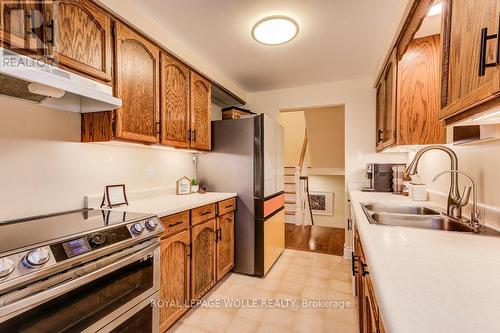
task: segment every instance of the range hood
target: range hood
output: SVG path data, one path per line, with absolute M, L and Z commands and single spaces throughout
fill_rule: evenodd
M 0 95 L 20 99 L 45 106 L 62 110 L 85 113 L 90 112 L 107 111 L 115 109 L 122 105 L 122 100 L 112 96 L 112 87 L 50 65 L 43 61 L 24 56 L 0 47 Z

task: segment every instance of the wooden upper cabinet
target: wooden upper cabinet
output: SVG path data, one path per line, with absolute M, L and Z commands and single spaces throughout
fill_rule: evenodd
M 190 242 L 190 235 L 188 229 L 176 235 L 161 240 L 161 261 L 160 265 L 161 269 L 160 278 L 160 299 L 165 300 L 165 306 L 160 307 L 160 331 L 162 332 L 167 329 L 189 309 L 188 304 L 190 296 L 190 262 L 189 258 L 190 254 L 189 246 Z
M 230 212 L 220 216 L 217 220 L 217 282 L 233 268 L 234 264 L 234 212 Z
M 160 130 L 159 103 L 159 63 L 160 53 L 159 48 L 131 29 L 120 23 L 116 23 L 116 91 L 117 97 L 122 99 L 124 105 L 116 110 L 116 138 L 147 143 L 158 143 L 158 134 Z
M 53 57 L 56 62 L 65 67 L 110 83 L 112 79 L 112 40 L 111 17 L 87 0 L 56 0 L 47 1 L 45 15 L 45 38 L 49 56 Z
M 190 111 L 191 123 L 191 138 L 190 147 L 195 149 L 206 150 L 211 150 L 211 83 L 206 79 L 195 72 L 191 71 L 190 93 L 191 113 Z
M 161 143 L 181 148 L 188 148 L 190 141 L 189 132 L 190 125 L 189 121 L 190 113 L 190 106 L 189 102 L 190 96 L 190 69 L 185 65 L 167 54 L 162 53 L 161 58 Z
M 384 130 L 383 130 L 385 106 L 385 85 L 382 79 L 378 84 L 376 89 L 377 93 L 376 98 L 376 146 L 377 150 L 383 150 L 383 142 L 384 142 L 383 138 Z
M 22 53 L 43 53 L 44 46 L 43 39 L 43 30 L 42 26 L 43 20 L 43 7 L 42 2 L 21 0 L 0 0 L 0 40 L 5 46 L 14 51 Z
M 376 141 L 377 151 L 393 145 L 396 143 L 396 103 L 397 81 L 397 64 L 396 49 L 394 49 L 387 63 L 377 86 L 376 123 Z
M 215 251 L 216 231 L 216 223 L 214 219 L 195 226 L 191 228 L 192 247 L 191 268 L 191 299 L 200 299 L 216 282 L 216 255 Z
M 441 111 L 440 118 L 447 118 L 495 98 L 500 93 L 500 68 L 498 60 L 500 56 L 497 49 L 498 38 L 500 1 L 496 0 L 445 0 L 444 4 L 443 51 L 443 67 Z M 483 62 L 490 65 L 482 66 Z
M 435 35 L 412 40 L 398 65 L 397 110 L 397 145 L 446 144 L 446 129 L 439 120 L 440 104 L 440 66 L 441 52 L 439 35 Z

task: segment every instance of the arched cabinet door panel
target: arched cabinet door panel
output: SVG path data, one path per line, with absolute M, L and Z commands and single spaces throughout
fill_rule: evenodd
M 167 329 L 189 309 L 190 285 L 190 248 L 190 234 L 188 229 L 175 235 L 162 239 L 161 243 L 160 286 L 160 299 L 164 301 L 160 309 L 160 331 L 164 331 Z
M 190 135 L 190 126 L 189 122 L 190 112 L 189 95 L 190 87 L 190 71 L 188 67 L 172 57 L 166 54 L 162 53 L 161 58 L 161 101 L 160 103 L 162 124 L 161 137 L 161 143 L 167 145 L 182 148 L 189 148 Z
M 55 62 L 60 65 L 106 82 L 112 82 L 112 38 L 111 17 L 105 12 L 93 5 L 91 1 L 77 0 L 55 0 L 46 2 L 45 9 L 45 18 L 44 39 L 47 50 L 47 55 L 54 58 Z
M 216 233 L 215 231 L 216 223 L 214 219 L 208 221 L 192 227 L 191 232 L 192 246 L 191 269 L 191 299 L 195 300 L 201 298 L 216 282 Z
M 190 95 L 191 113 L 191 138 L 190 147 L 195 149 L 206 150 L 211 150 L 211 83 L 206 79 L 195 72 L 191 71 Z
M 124 105 L 116 110 L 116 138 L 125 140 L 149 143 L 157 143 L 160 130 L 159 101 L 159 50 L 156 46 L 134 31 L 122 24 L 117 23 L 116 28 L 116 87 L 117 97 L 122 99 Z

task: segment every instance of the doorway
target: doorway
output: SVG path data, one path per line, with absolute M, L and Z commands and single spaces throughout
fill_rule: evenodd
M 345 232 L 344 227 L 345 221 L 345 105 L 330 106 L 290 109 L 280 111 L 280 121 L 284 129 L 285 197 L 285 247 L 294 249 L 339 255 L 343 255 Z

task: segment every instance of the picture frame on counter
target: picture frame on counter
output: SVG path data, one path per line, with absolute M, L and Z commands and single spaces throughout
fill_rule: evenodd
M 119 184 L 115 185 L 107 185 L 104 192 L 103 199 L 101 203 L 101 208 L 104 207 L 112 208 L 121 206 L 128 205 L 128 203 L 125 184 Z
M 176 194 L 179 195 L 186 195 L 191 194 L 191 180 L 187 177 L 185 176 L 181 178 L 176 182 Z

